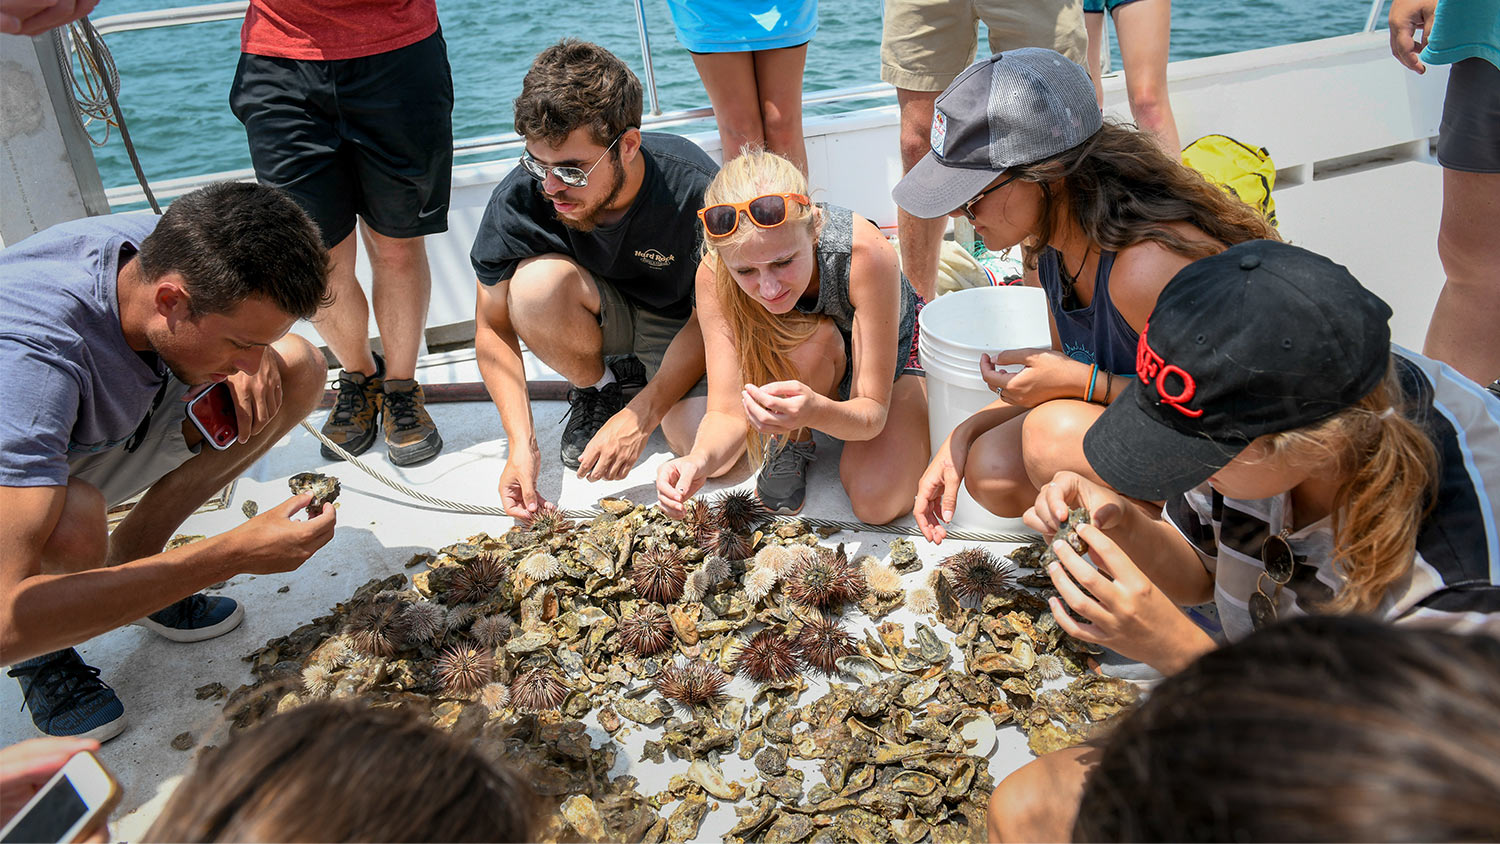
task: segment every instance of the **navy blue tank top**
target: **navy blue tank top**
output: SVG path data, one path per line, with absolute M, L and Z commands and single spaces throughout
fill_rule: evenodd
M 1096 274 L 1092 299 L 1087 306 L 1069 310 L 1064 307 L 1064 292 L 1059 265 L 1059 253 L 1049 246 L 1038 259 L 1038 276 L 1055 323 L 1063 352 L 1074 359 L 1090 365 L 1097 363 L 1101 369 L 1119 375 L 1134 376 L 1138 334 L 1111 303 L 1109 292 L 1109 279 L 1116 253 L 1112 251 L 1101 251 Z

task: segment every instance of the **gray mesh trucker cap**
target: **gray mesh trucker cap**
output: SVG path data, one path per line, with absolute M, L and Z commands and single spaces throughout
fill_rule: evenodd
M 1008 167 L 1033 163 L 1071 149 L 1095 133 L 1102 126 L 1102 116 L 1088 72 L 1056 51 L 1042 48 L 1023 48 L 995 54 L 968 67 L 935 101 L 930 150 L 893 189 L 893 198 L 901 208 L 919 218 L 938 218 L 950 213 L 983 189 Z

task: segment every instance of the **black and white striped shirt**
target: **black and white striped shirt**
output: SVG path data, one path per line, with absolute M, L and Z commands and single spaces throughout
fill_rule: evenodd
M 1461 632 L 1482 631 L 1500 637 L 1500 510 L 1489 493 L 1500 490 L 1500 398 L 1441 363 L 1393 346 L 1404 388 L 1412 400 L 1414 420 L 1426 427 L 1438 449 L 1441 467 L 1437 499 L 1418 536 L 1414 563 L 1408 575 L 1390 587 L 1374 613 L 1375 617 Z M 1264 570 L 1259 551 L 1265 538 L 1293 524 L 1290 494 L 1259 500 L 1226 499 L 1206 483 L 1166 503 L 1163 516 L 1188 539 L 1215 580 L 1215 601 L 1226 638 L 1233 642 L 1253 630 L 1248 605 Z M 1293 576 L 1277 600 L 1278 618 L 1313 612 L 1337 591 L 1344 579 L 1333 566 L 1333 537 L 1331 516 L 1288 534 L 1297 562 Z M 1268 577 L 1262 586 L 1269 597 L 1276 593 Z

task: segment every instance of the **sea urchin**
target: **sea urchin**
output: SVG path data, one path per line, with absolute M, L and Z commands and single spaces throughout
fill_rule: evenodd
M 674 629 L 665 611 L 655 604 L 649 604 L 642 607 L 633 614 L 622 619 L 619 623 L 619 635 L 624 646 L 639 656 L 648 656 L 661 652 L 670 646 L 674 637 Z
M 838 658 L 854 654 L 856 649 L 853 637 L 834 620 L 826 617 L 820 617 L 805 624 L 795 641 L 795 650 L 806 662 L 826 674 L 831 676 L 836 670 L 835 662 Z
M 510 699 L 517 709 L 533 712 L 538 712 L 558 709 L 567 697 L 568 687 L 551 670 L 544 668 L 536 668 L 517 675 L 510 685 Z
M 729 678 L 716 666 L 702 660 L 694 660 L 683 663 L 674 663 L 663 668 L 654 681 L 655 689 L 667 698 L 689 706 L 708 702 L 722 695 Z
M 493 658 L 488 651 L 469 646 L 454 646 L 445 650 L 436 662 L 436 674 L 446 693 L 452 696 L 465 696 L 477 691 L 490 682 L 495 666 Z
M 730 490 L 722 494 L 716 499 L 714 509 L 714 519 L 721 532 L 725 531 L 740 534 L 747 534 L 766 520 L 770 515 L 768 510 L 755 493 L 747 490 Z
M 735 660 L 735 671 L 759 683 L 777 682 L 789 679 L 798 673 L 798 663 L 793 647 L 793 642 L 778 630 L 767 629 L 757 633 L 744 643 Z
M 347 629 L 351 642 L 356 649 L 369 656 L 391 657 L 405 642 L 408 633 L 404 615 L 404 605 L 393 600 L 364 606 L 350 615 Z
M 862 569 L 850 562 L 843 547 L 841 543 L 834 553 L 825 552 L 808 556 L 785 575 L 784 590 L 787 596 L 796 603 L 817 608 L 824 608 L 843 602 L 857 602 L 863 598 L 867 590 Z
M 471 625 L 470 632 L 481 645 L 488 648 L 495 648 L 509 640 L 512 633 L 512 621 L 505 615 L 490 615 L 478 618 Z
M 978 598 L 997 593 L 1014 583 L 1014 564 L 1007 560 L 1002 560 L 984 549 L 970 546 L 942 560 L 941 566 L 950 576 L 956 593 L 963 599 Z
M 458 568 L 450 577 L 447 592 L 450 602 L 455 604 L 474 603 L 485 600 L 504 581 L 506 574 L 505 567 L 489 555 L 481 555 L 471 562 Z
M 681 596 L 686 578 L 686 572 L 681 555 L 674 547 L 641 551 L 636 555 L 631 571 L 632 582 L 638 595 L 647 600 L 668 604 Z

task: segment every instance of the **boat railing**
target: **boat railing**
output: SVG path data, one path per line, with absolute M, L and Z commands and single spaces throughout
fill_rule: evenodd
M 241 19 L 249 6 L 248 0 L 226 2 L 112 15 L 92 22 L 101 35 L 182 25 Z M 662 112 L 658 97 L 643 0 L 632 0 L 637 19 L 649 115 L 643 117 L 642 129 L 662 129 L 712 119 L 713 108 L 706 106 Z M 887 83 L 876 83 L 803 93 L 803 107 L 849 101 L 874 99 L 893 100 L 895 89 Z M 454 155 L 469 156 L 514 152 L 524 146 L 524 139 L 512 131 L 455 140 Z M 171 198 L 213 181 L 254 179 L 253 169 L 238 170 L 153 182 L 153 189 L 164 198 Z M 137 184 L 108 188 L 105 195 L 113 206 L 145 201 L 144 191 Z M 1372 0 L 1364 29 L 1372 32 L 1376 27 L 1386 0 Z

